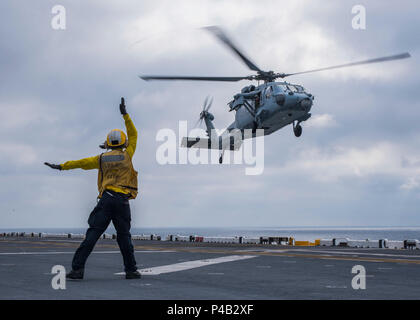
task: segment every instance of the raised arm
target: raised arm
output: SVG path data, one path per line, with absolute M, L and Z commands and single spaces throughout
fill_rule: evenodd
M 120 111 L 125 121 L 126 130 L 127 130 L 128 141 L 128 145 L 126 149 L 127 152 L 130 156 L 132 158 L 135 152 L 136 148 L 138 134 L 133 122 L 130 117 L 126 111 L 126 108 L 124 98 L 121 98 Z

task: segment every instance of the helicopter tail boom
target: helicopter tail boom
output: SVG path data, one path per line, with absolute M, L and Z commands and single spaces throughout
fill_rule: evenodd
M 188 148 L 197 148 L 206 149 L 221 150 L 221 151 L 225 150 L 238 151 L 242 144 L 242 139 L 237 139 L 233 136 L 219 136 L 215 139 L 213 139 L 198 137 L 183 137 L 181 143 L 181 147 Z

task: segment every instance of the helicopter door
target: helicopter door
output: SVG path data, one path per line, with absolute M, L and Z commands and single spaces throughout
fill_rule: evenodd
M 265 89 L 264 93 L 264 97 L 262 103 L 263 104 L 271 98 L 273 93 L 273 90 L 271 86 L 269 86 Z
M 261 92 L 259 92 L 255 97 L 254 101 L 253 105 L 254 103 L 254 109 L 256 110 L 263 104 L 261 100 Z

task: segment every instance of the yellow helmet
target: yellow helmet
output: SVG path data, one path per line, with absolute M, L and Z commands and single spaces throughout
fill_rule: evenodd
M 125 147 L 129 144 L 128 143 L 126 135 L 122 130 L 118 129 L 113 129 L 108 133 L 106 143 L 107 148 L 121 147 Z

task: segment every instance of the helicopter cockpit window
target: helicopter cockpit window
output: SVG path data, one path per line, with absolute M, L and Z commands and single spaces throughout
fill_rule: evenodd
M 277 85 L 273 86 L 274 92 L 283 92 L 287 90 L 286 86 L 282 84 L 281 85 L 275 84 Z
M 272 90 L 271 86 L 270 86 L 266 88 L 265 92 L 265 96 L 266 98 L 270 98 L 272 94 Z
M 292 85 L 287 85 L 288 89 L 292 92 L 296 93 L 299 92 L 298 88 L 296 86 Z
M 295 87 L 298 93 L 299 92 L 304 92 L 304 88 L 303 87 L 299 85 L 295 85 Z
M 289 90 L 296 93 L 302 93 L 304 92 L 304 88 L 302 86 L 298 85 L 288 85 Z

